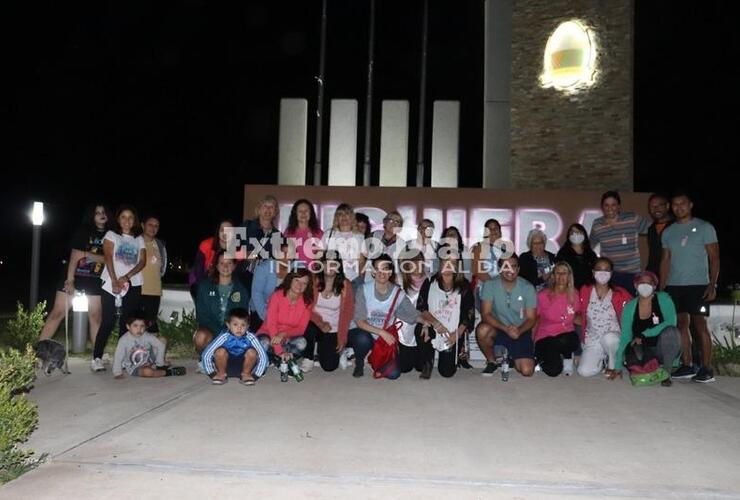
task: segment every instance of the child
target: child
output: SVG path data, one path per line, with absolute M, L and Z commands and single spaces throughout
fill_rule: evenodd
M 227 375 L 238 376 L 234 373 L 240 373 L 240 382 L 248 387 L 255 384 L 256 377 L 261 377 L 267 368 L 268 358 L 266 353 L 253 333 L 248 331 L 249 319 L 249 312 L 243 308 L 234 308 L 228 314 L 224 329 L 207 346 L 204 350 L 201 357 L 201 365 L 203 372 L 211 376 L 213 385 L 223 385 L 227 380 Z
M 113 367 L 113 374 L 116 379 L 124 378 L 123 371 L 128 372 L 131 376 L 150 377 L 157 377 L 185 375 L 185 367 L 174 367 L 164 368 L 165 343 L 153 335 L 145 332 L 145 318 L 143 312 L 137 311 L 129 315 L 125 322 L 128 331 L 119 339 L 114 358 Z

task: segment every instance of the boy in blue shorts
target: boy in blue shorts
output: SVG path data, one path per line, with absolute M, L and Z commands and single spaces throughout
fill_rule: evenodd
M 242 384 L 249 386 L 255 385 L 255 380 L 263 375 L 268 365 L 268 356 L 253 333 L 248 331 L 249 321 L 249 312 L 243 308 L 234 308 L 228 314 L 224 327 L 204 349 L 201 356 L 201 365 L 203 372 L 209 375 L 214 385 L 223 385 L 228 380 L 228 376 L 239 377 Z

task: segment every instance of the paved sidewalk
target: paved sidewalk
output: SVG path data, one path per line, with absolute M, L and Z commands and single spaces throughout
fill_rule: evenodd
M 50 452 L 49 462 L 0 489 L 0 498 L 77 498 L 195 498 L 477 498 L 740 498 L 740 379 L 719 378 L 716 384 L 704 385 L 676 381 L 673 387 L 632 388 L 627 381 L 537 376 L 529 381 L 515 375 L 506 383 L 465 370 L 452 379 L 419 380 L 415 373 L 394 381 L 352 378 L 349 370 L 328 374 L 315 368 L 302 383 L 281 384 L 274 369 L 252 389 L 232 380 L 223 387 L 212 387 L 203 375 L 195 375 L 190 361 L 188 376 L 154 380 L 132 379 L 114 381 L 109 373 L 92 375 L 83 361 L 73 359 L 70 376 L 41 377 L 31 395 L 40 404 L 40 426 L 28 444 L 39 453 Z

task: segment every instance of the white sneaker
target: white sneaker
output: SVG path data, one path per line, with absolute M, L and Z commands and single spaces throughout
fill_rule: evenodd
M 305 373 L 306 373 L 310 372 L 313 368 L 314 364 L 314 361 L 310 359 L 306 358 L 303 358 L 301 362 L 300 367 L 301 371 Z
M 106 369 L 101 358 L 94 358 L 91 362 L 91 371 L 96 372 L 105 371 Z
M 563 373 L 565 376 L 569 376 L 573 375 L 574 369 L 573 359 L 564 359 L 563 362 Z
M 354 354 L 353 348 L 346 348 L 341 352 L 339 360 L 340 369 L 345 370 L 350 364 L 350 356 Z

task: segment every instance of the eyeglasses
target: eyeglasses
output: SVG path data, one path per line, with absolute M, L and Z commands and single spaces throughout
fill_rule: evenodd
M 397 218 L 386 217 L 384 220 L 386 222 L 390 222 L 396 224 L 401 224 L 401 220 Z

